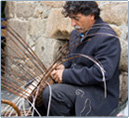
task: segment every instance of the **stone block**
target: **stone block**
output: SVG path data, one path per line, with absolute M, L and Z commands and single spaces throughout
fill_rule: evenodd
M 123 71 L 128 72 L 128 42 L 124 40 L 121 39 L 120 41 L 121 45 L 121 57 L 120 62 L 119 69 Z
M 34 14 L 34 18 L 36 18 L 47 19 L 52 8 L 48 6 L 39 4 L 35 9 Z M 46 2 L 47 2 L 47 1 L 46 0 Z
M 126 41 L 128 41 L 128 25 L 127 25 L 124 23 L 119 27 L 121 31 L 121 35 L 120 38 Z
M 7 3 L 6 1 L 5 14 L 6 18 L 9 19 L 15 17 L 15 7 L 16 9 L 15 3 L 16 5 L 15 1 L 8 1 Z
M 33 2 L 16 2 L 16 12 L 15 10 L 16 14 L 16 17 L 21 18 L 28 18 L 33 16 L 34 12 L 36 6 L 33 4 L 31 3 Z
M 21 36 L 24 41 L 26 41 L 27 32 L 28 26 L 26 21 L 16 20 L 12 19 L 14 20 L 8 20 L 8 24 L 13 30 L 10 31 L 14 34 L 12 35 L 11 33 L 7 32 L 6 44 L 12 48 L 12 50 L 8 47 L 6 45 L 7 49 L 7 53 L 8 53 L 14 57 L 19 58 L 20 58 L 23 56 L 19 53 L 22 51 L 22 52 L 26 50 L 18 41 L 19 38 L 20 40 L 19 36 Z M 18 56 L 18 54 L 19 54 L 21 57 Z M 17 55 L 16 52 L 18 53 Z
M 14 30 L 25 40 L 26 40 L 26 36 L 28 31 L 27 32 L 28 28 L 28 23 L 29 22 L 18 19 L 10 19 L 12 20 L 8 20 L 8 24 L 12 29 L 13 27 L 13 31 Z
M 37 7 L 35 10 L 34 15 L 35 18 L 39 18 L 43 19 L 45 17 L 44 12 L 44 11 L 43 7 L 39 6 L 41 7 Z
M 41 60 L 46 67 L 49 68 L 51 64 L 52 64 L 55 59 L 56 57 L 57 59 L 57 53 L 59 49 L 60 49 L 63 44 L 64 46 L 65 41 L 55 39 L 51 38 L 41 37 L 43 38 L 41 38 L 35 42 L 37 43 L 35 48 L 35 52 Z
M 111 24 L 110 25 L 116 33 L 118 37 L 120 37 L 122 33 L 119 27 L 115 25 Z
M 46 26 L 46 31 L 45 33 L 47 37 L 57 38 L 62 39 L 69 39 L 69 36 L 70 34 L 73 29 L 72 25 L 71 27 L 71 22 L 70 18 L 66 18 L 62 15 L 61 10 L 62 12 L 62 8 L 57 8 L 59 9 L 52 9 L 48 18 Z
M 119 75 L 120 83 L 120 89 L 119 102 L 120 103 L 124 102 L 128 96 L 128 73 L 126 72 L 121 72 L 120 77 Z
M 65 2 L 66 1 L 41 1 L 41 3 L 40 1 L 41 5 L 45 5 L 53 8 L 58 8 L 63 7 L 63 6 Z
M 108 4 L 104 4 L 104 5 L 101 12 L 101 16 L 104 20 L 105 21 L 108 23 L 113 24 L 115 24 L 119 26 L 123 24 L 124 21 L 127 25 L 128 21 L 127 23 L 128 15 L 128 2 L 111 2 Z
M 45 19 L 41 19 L 37 18 L 39 19 L 29 18 L 28 21 L 28 34 L 29 36 L 30 34 L 31 40 L 35 41 L 33 40 L 38 40 L 38 38 L 44 35 L 46 27 L 46 20 Z

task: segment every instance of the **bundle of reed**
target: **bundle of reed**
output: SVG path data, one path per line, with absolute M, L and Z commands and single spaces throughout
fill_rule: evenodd
M 9 26 L 7 22 L 1 22 L 3 23 L 2 25 L 6 26 L 6 34 L 4 34 L 4 36 L 6 40 L 6 42 L 2 40 L 2 42 L 0 42 L 6 46 L 2 49 L 1 50 L 2 54 L 5 55 L 5 58 L 1 59 L 1 73 L 2 71 L 1 80 L 1 84 L 4 88 L 8 90 L 17 96 L 18 96 L 19 100 L 22 99 L 27 100 L 31 107 L 32 106 L 33 107 L 42 105 L 42 92 L 45 87 L 49 84 L 53 84 L 54 82 L 51 76 L 51 72 L 56 68 L 55 64 L 64 58 L 64 55 L 62 54 L 66 54 L 68 51 L 67 46 L 67 42 L 61 47 L 57 53 L 57 55 L 55 61 L 51 64 L 49 68 L 46 68 L 46 66 L 44 64 L 32 49 L 18 33 L 10 26 Z M 2 34 L 4 33 L 3 31 Z

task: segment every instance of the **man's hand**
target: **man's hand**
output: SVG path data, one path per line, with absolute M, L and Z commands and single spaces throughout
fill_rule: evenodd
M 62 75 L 65 68 L 64 65 L 60 64 L 62 65 L 59 65 L 56 69 L 55 67 L 55 71 L 54 69 L 51 74 L 53 78 L 55 81 L 55 82 L 60 83 L 62 83 Z

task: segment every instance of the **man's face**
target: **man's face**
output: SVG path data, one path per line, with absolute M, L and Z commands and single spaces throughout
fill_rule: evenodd
M 86 16 L 80 13 L 76 14 L 78 15 L 71 14 L 73 15 L 70 15 L 71 21 L 71 25 L 75 28 L 76 28 L 78 32 L 83 33 L 87 32 L 93 25 L 95 23 L 94 16 L 95 15 L 90 15 Z

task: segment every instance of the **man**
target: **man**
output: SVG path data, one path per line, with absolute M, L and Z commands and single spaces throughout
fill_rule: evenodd
M 73 27 L 75 27 L 70 36 L 69 49 L 69 56 L 79 54 L 86 55 L 90 57 L 94 60 L 98 60 L 99 64 L 100 64 L 104 71 L 104 75 L 103 76 L 101 70 L 98 65 L 89 59 L 81 57 L 82 58 L 75 58 L 64 63 L 55 69 L 52 73 L 53 77 L 57 84 L 51 85 L 52 92 L 50 108 L 50 116 L 107 116 L 116 108 L 118 104 L 119 92 L 119 74 L 118 70 L 120 57 L 120 44 L 115 32 L 114 32 L 110 26 L 109 26 L 99 17 L 100 11 L 96 2 L 92 1 L 67 1 L 64 7 L 63 15 L 67 16 L 71 18 L 71 23 Z M 49 102 L 49 95 L 50 97 L 49 86 L 43 92 L 43 96 L 44 106 L 47 110 Z

